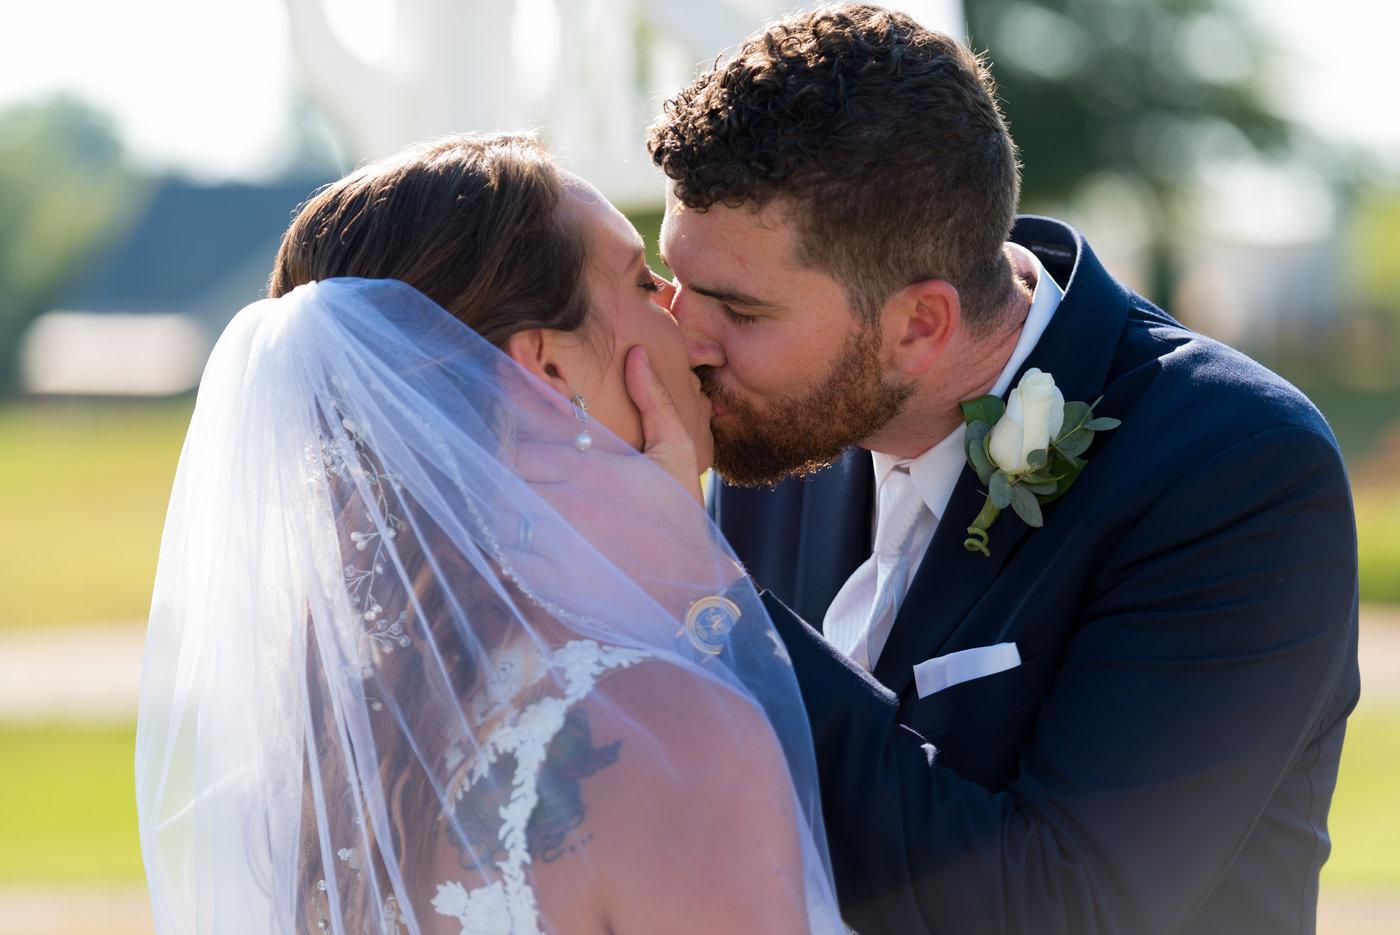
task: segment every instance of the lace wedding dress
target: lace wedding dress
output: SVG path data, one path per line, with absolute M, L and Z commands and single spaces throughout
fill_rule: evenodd
M 497 863 L 499 878 L 487 885 L 469 888 L 454 879 L 439 883 L 431 905 L 440 914 L 460 920 L 462 935 L 486 935 L 490 933 L 543 934 L 543 924 L 527 873 L 532 860 L 527 843 L 527 824 L 540 801 L 539 780 L 550 745 L 565 727 L 569 712 L 592 692 L 601 677 L 649 657 L 644 652 L 616 647 L 605 647 L 591 640 L 573 640 L 555 652 L 552 660 L 562 693 L 533 699 L 517 710 L 509 710 L 499 725 L 492 729 L 471 760 L 466 762 L 460 745 L 449 747 L 449 767 L 455 770 L 448 788 L 449 802 L 458 803 L 472 791 L 474 784 L 489 775 L 499 763 L 509 764 L 511 797 L 500 807 L 498 839 L 505 856 Z M 525 696 L 548 674 L 538 655 L 522 644 L 504 652 L 489 677 L 486 694 L 514 698 Z

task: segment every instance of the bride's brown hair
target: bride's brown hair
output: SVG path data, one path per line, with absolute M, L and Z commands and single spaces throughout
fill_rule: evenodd
M 369 164 L 319 190 L 300 210 L 282 239 L 267 291 L 276 298 L 305 283 L 339 277 L 400 280 L 416 288 L 500 348 L 514 332 L 538 327 L 571 332 L 585 324 L 588 306 L 583 277 L 586 258 L 584 241 L 559 210 L 564 185 L 559 171 L 535 138 L 520 134 L 457 135 L 408 148 L 402 154 Z

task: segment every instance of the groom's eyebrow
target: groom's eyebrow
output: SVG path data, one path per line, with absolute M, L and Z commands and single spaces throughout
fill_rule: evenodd
M 763 310 L 773 310 L 781 307 L 777 304 L 751 295 L 738 290 L 712 287 L 690 284 L 690 290 L 699 294 L 724 302 L 749 308 Z
M 779 303 L 765 300 L 739 290 L 710 286 L 699 285 L 692 283 L 685 283 L 685 288 L 698 294 L 733 305 L 737 305 L 756 310 L 777 310 L 783 308 Z M 673 270 L 663 251 L 659 258 L 669 269 Z

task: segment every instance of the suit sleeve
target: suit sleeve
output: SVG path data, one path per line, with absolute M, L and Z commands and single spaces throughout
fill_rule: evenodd
M 1335 698 L 1353 646 L 1356 604 L 1355 536 L 1349 489 L 1339 457 L 1330 441 L 1307 429 L 1286 427 L 1257 434 L 1203 463 L 1168 489 L 1111 548 L 1039 714 L 1033 741 L 1023 752 L 1019 778 L 1004 791 L 992 793 L 939 764 L 934 748 L 896 721 L 897 701 L 888 691 L 825 647 L 819 636 L 768 594 L 764 601 L 794 658 L 814 734 L 828 834 L 848 921 L 858 929 L 1051 935 L 1146 934 L 1172 932 L 1206 898 L 1246 839 L 1283 776 L 1325 718 L 1339 717 Z

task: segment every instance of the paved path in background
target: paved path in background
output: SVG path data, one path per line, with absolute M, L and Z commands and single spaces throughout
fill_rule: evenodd
M 0 721 L 78 721 L 90 723 L 129 723 L 135 717 L 144 634 L 143 624 L 97 624 L 0 633 Z M 1400 608 L 1372 606 L 1362 609 L 1361 662 L 1364 700 L 1400 700 Z
M 61 721 L 91 723 L 131 723 L 135 718 L 144 638 L 144 624 L 112 623 L 0 632 L 0 721 Z
M 150 935 L 154 930 L 149 898 L 144 888 L 139 886 L 115 887 L 71 887 L 39 885 L 32 887 L 0 886 L 0 935 Z

